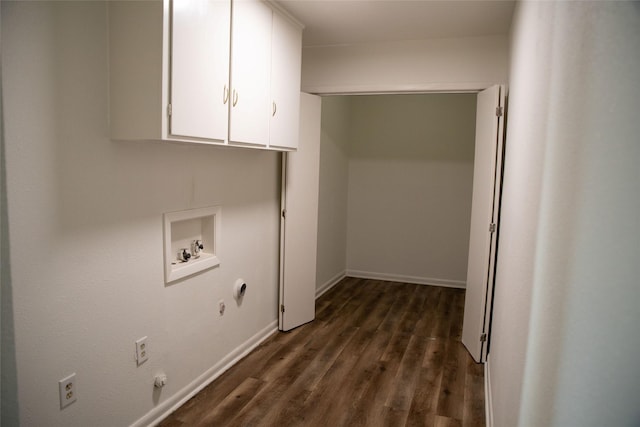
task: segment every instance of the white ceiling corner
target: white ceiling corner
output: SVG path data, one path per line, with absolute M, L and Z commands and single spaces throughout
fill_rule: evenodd
M 303 46 L 310 46 L 388 42 L 420 39 L 472 37 L 508 34 L 515 2 L 508 0 L 495 1 L 479 0 L 280 0 L 276 2 L 306 25 L 303 37 Z

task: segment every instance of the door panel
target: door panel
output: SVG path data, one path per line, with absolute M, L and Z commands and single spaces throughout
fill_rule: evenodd
M 316 264 L 319 185 L 320 135 L 321 97 L 302 93 L 300 101 L 300 126 L 298 148 L 297 152 L 283 153 L 283 206 L 286 213 L 282 219 L 280 299 L 281 308 L 279 312 L 279 330 L 287 331 L 315 319 Z
M 477 99 L 475 152 L 470 239 L 462 341 L 474 359 L 479 363 L 486 359 L 486 342 L 488 331 L 492 292 L 493 274 L 495 262 L 498 209 L 500 190 L 500 179 L 502 159 L 502 117 L 497 114 L 496 108 L 504 105 L 503 89 L 499 86 L 493 86 L 479 93 Z M 493 232 L 489 227 L 492 223 L 496 225 Z M 485 334 L 485 341 L 481 338 Z
M 229 51 L 231 7 L 230 0 L 181 0 L 172 2 L 171 75 L 171 99 L 172 109 L 170 133 L 174 135 L 217 140 L 222 143 L 226 140 L 228 131 L 228 105 L 225 87 L 228 91 L 229 71 Z
M 265 3 L 255 0 L 234 1 L 232 14 L 231 91 L 230 127 L 229 142 L 256 145 L 267 147 L 269 134 L 269 122 L 271 114 L 270 89 L 272 17 L 272 11 Z
M 269 143 L 271 147 L 279 147 L 293 149 L 297 148 L 299 120 L 300 87 L 301 73 L 301 53 L 302 31 L 277 13 L 273 13 L 273 17 L 271 73 L 271 90 L 272 110 L 270 126 L 270 138 Z

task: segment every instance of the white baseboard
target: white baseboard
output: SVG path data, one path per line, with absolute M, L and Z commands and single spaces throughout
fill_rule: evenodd
M 213 381 L 234 365 L 265 340 L 274 333 L 278 331 L 278 321 L 275 320 L 235 349 L 220 361 L 174 395 L 153 409 L 130 426 L 132 427 L 155 426 L 194 396 Z
M 485 407 L 486 427 L 493 427 L 493 418 L 492 407 L 493 409 L 492 401 L 490 379 L 490 372 L 489 361 L 488 357 L 484 364 L 484 377 L 485 399 Z
M 346 277 L 346 272 L 343 271 L 332 278 L 316 289 L 316 299 L 318 298 L 328 291 L 332 288 L 343 279 Z
M 347 270 L 346 276 L 360 278 L 379 280 L 391 281 L 407 283 L 436 286 L 457 288 L 466 289 L 466 281 L 420 277 L 399 275 L 383 273 L 372 272 L 353 270 Z

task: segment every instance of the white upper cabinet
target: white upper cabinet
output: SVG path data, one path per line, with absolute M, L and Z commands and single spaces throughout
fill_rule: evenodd
M 224 143 L 228 133 L 229 67 L 228 60 L 230 50 L 230 26 L 231 6 L 229 1 L 178 0 L 172 2 L 171 73 L 171 82 L 170 101 L 171 105 L 170 134 L 178 136 L 212 139 Z
M 109 2 L 109 51 L 110 125 L 112 138 L 123 140 L 163 140 L 290 150 L 297 148 L 301 44 L 301 27 L 292 20 L 283 17 L 268 4 L 258 0 L 166 0 L 161 1 L 123 1 Z
M 273 148 L 294 149 L 298 146 L 298 138 L 300 106 L 301 54 L 302 30 L 280 14 L 274 12 L 273 17 L 271 52 L 271 114 L 269 146 Z
M 272 9 L 263 2 L 256 0 L 240 0 L 234 2 L 232 20 L 231 87 L 232 86 L 229 141 L 235 143 L 256 145 L 267 147 L 269 139 L 269 118 L 271 63 L 271 49 Z

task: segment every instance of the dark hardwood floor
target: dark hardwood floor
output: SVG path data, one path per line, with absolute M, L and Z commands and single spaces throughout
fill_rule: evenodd
M 483 367 L 473 361 L 460 341 L 464 308 L 464 290 L 350 278 L 346 278 L 316 301 L 316 320 L 290 332 L 273 335 L 246 357 L 199 393 L 161 423 L 162 427 L 190 426 L 484 426 L 484 406 Z

